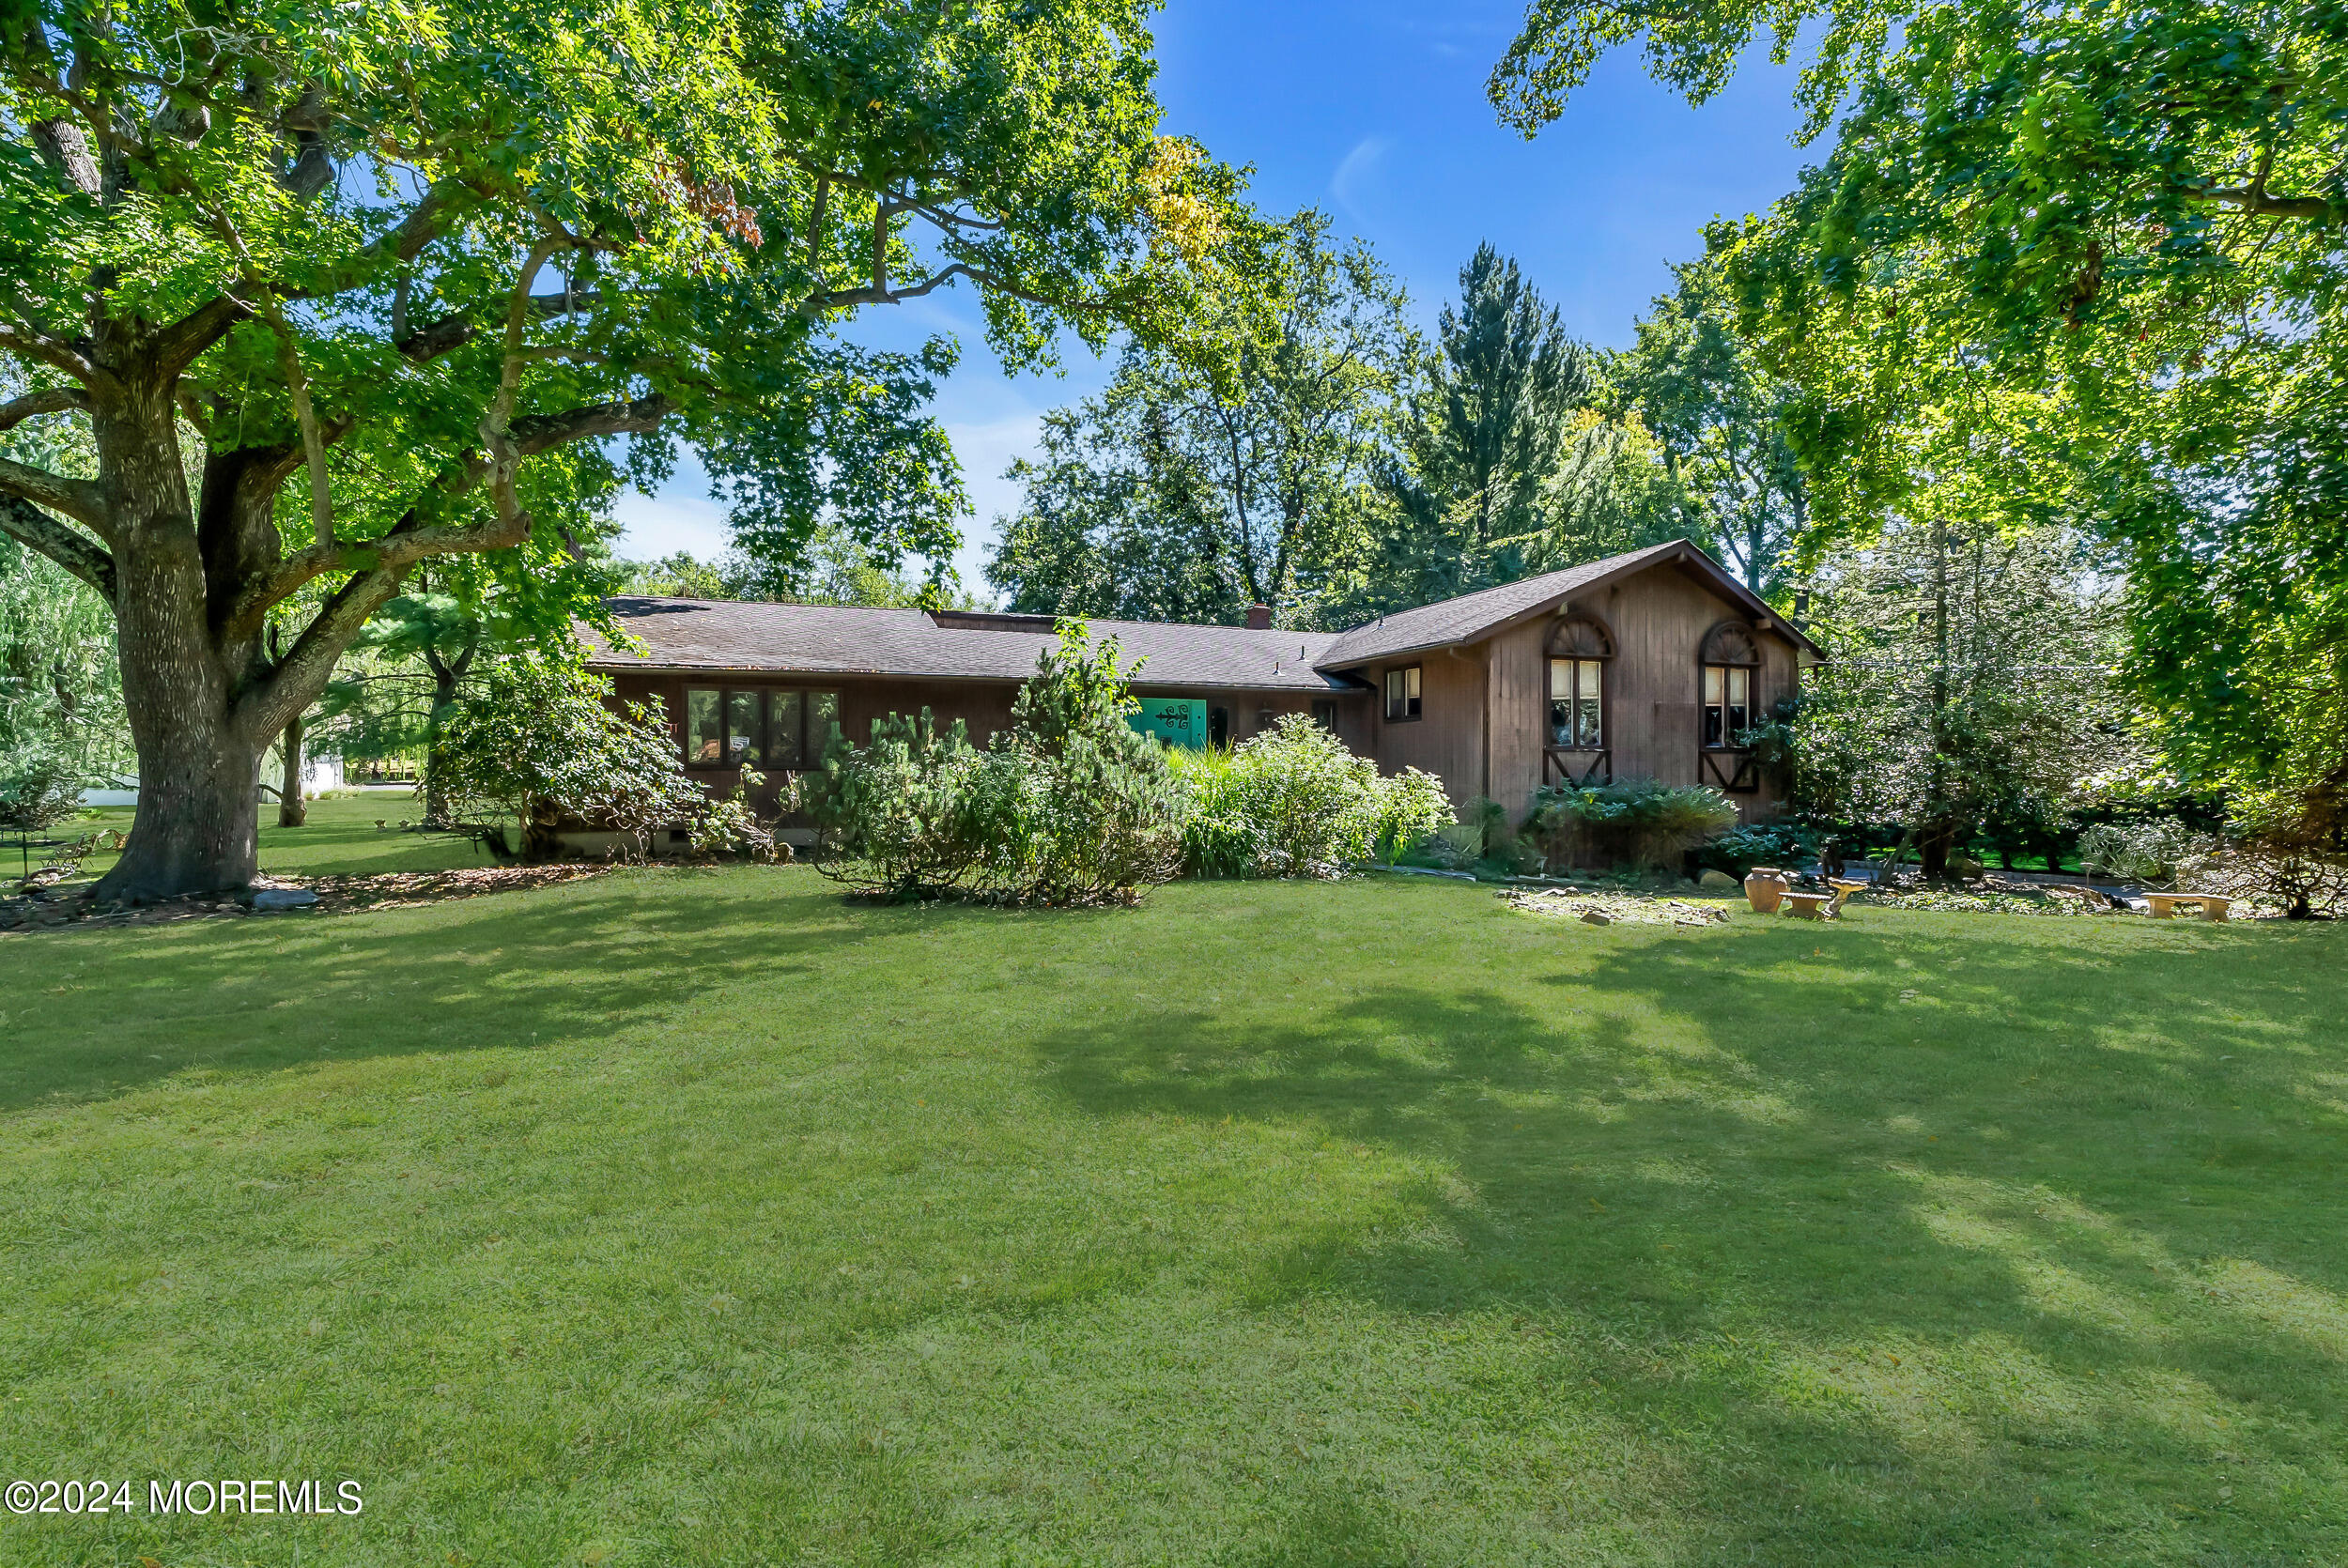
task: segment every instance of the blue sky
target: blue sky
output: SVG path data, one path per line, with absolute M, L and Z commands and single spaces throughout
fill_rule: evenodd
M 1340 234 L 1363 237 L 1409 288 L 1416 314 L 1430 324 L 1469 254 L 1485 238 L 1512 254 L 1577 335 L 1608 346 L 1625 344 L 1651 298 L 1668 285 L 1667 263 L 1695 255 L 1706 221 L 1759 208 L 1788 190 L 1809 155 L 1793 145 L 1792 72 L 1754 59 L 1721 97 L 1699 110 L 1645 78 L 1634 52 L 1606 59 L 1560 120 L 1529 144 L 1499 124 L 1482 91 L 1489 70 L 1514 35 L 1522 5 L 1489 0 L 1411 5 L 1398 0 L 1170 0 L 1156 25 L 1166 131 L 1195 136 L 1227 162 L 1253 166 L 1252 199 L 1268 213 L 1321 207 Z M 973 502 L 957 567 L 976 589 L 997 515 L 1014 507 L 1017 491 L 999 477 L 1009 461 L 1031 449 L 1041 413 L 1098 391 L 1110 369 L 1077 346 L 1060 377 L 1005 377 L 981 340 L 967 290 L 863 315 L 853 333 L 867 343 L 910 346 L 941 329 L 964 338 L 964 362 L 941 387 L 935 409 L 952 436 Z M 687 463 L 658 495 L 623 500 L 624 553 L 640 559 L 685 548 L 710 557 L 726 546 L 725 520 L 698 469 Z

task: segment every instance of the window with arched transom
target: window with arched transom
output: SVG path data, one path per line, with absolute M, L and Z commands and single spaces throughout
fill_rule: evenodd
M 1550 699 L 1549 745 L 1553 749 L 1599 750 L 1605 746 L 1605 669 L 1614 653 L 1614 641 L 1603 624 L 1585 615 L 1569 615 L 1559 619 L 1549 638 Z
M 1714 626 L 1705 638 L 1700 648 L 1702 745 L 1708 749 L 1737 748 L 1744 746 L 1743 734 L 1754 725 L 1753 699 L 1762 658 L 1757 639 L 1752 627 L 1731 621 Z

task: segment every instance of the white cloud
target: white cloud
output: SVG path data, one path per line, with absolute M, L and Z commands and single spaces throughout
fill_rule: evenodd
M 1367 223 L 1368 220 L 1362 208 L 1364 201 L 1373 193 L 1370 189 L 1382 161 L 1394 144 L 1385 137 L 1369 136 L 1357 143 L 1340 161 L 1330 180 L 1331 196 L 1356 223 Z

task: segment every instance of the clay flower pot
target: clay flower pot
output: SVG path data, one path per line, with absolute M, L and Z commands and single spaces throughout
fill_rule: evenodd
M 1772 914 L 1777 911 L 1790 884 L 1787 879 L 1774 869 L 1756 868 L 1744 879 L 1744 886 L 1751 908 L 1757 913 Z

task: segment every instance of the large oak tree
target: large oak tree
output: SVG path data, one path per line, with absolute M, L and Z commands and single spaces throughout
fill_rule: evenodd
M 954 475 L 917 401 L 923 363 L 846 348 L 827 330 L 842 314 L 967 284 L 981 292 L 990 342 L 1015 363 L 1047 361 L 1058 334 L 1166 336 L 1208 290 L 1244 286 L 1259 237 L 1228 171 L 1158 131 L 1145 5 L 1130 0 L 1039 0 L 915 8 L 879 1 L 533 0 L 452 14 L 422 0 L 34 2 L 13 9 L 0 56 L 0 348 L 29 378 L 0 419 L 85 421 L 95 460 L 85 473 L 0 461 L 0 528 L 90 584 L 112 605 L 143 792 L 129 849 L 99 896 L 140 899 L 243 884 L 255 869 L 255 769 L 268 742 L 317 698 L 342 652 L 422 561 L 484 552 L 518 589 L 560 578 L 567 529 L 626 471 L 649 479 L 680 438 L 700 447 L 749 547 L 782 556 L 823 517 L 843 518 L 879 544 L 950 541 Z M 546 617 L 593 608 L 548 592 Z

